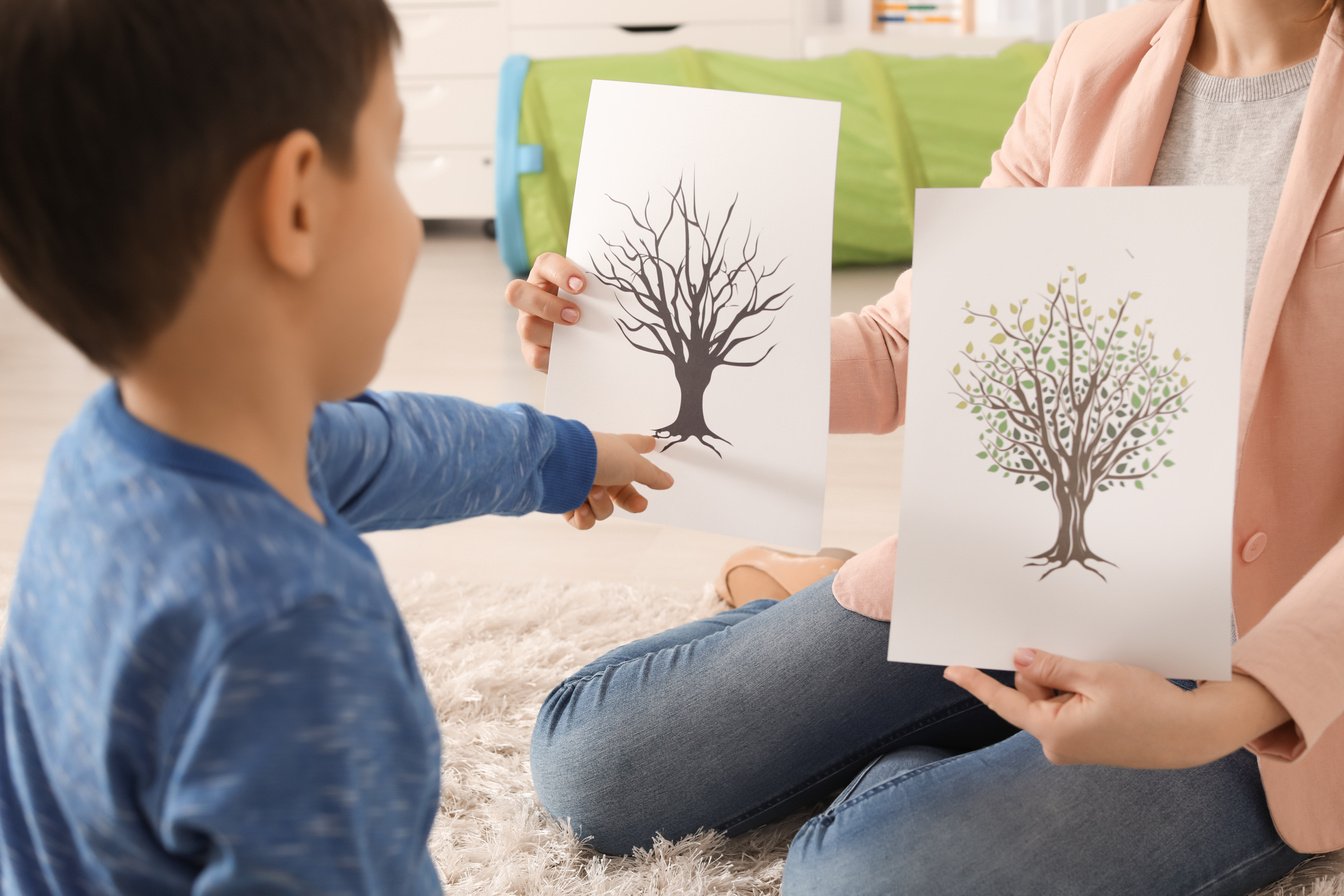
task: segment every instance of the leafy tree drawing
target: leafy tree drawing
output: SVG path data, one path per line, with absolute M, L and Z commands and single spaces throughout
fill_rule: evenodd
M 623 316 L 616 320 L 624 339 L 637 350 L 668 358 L 680 389 L 680 406 L 675 420 L 653 432 L 656 437 L 672 440 L 661 450 L 695 439 L 722 457 L 710 440 L 732 444 L 710 428 L 704 417 L 704 397 L 717 368 L 751 368 L 763 363 L 777 345 L 760 350 L 752 345 L 774 325 L 775 315 L 789 303 L 793 284 L 780 289 L 765 285 L 777 274 L 785 259 L 770 266 L 760 262 L 760 234 L 748 223 L 740 244 L 729 233 L 740 197 L 734 199 L 719 222 L 699 208 L 694 185 L 687 191 L 684 176 L 667 194 L 665 212 L 651 210 L 653 195 L 648 195 L 641 211 L 608 195 L 608 199 L 626 210 L 632 227 L 614 240 L 600 236 L 607 249 L 600 258 L 590 256 L 594 277 L 616 290 Z
M 1024 565 L 1045 567 L 1041 579 L 1073 562 L 1105 579 L 1095 563 L 1114 564 L 1095 553 L 1086 538 L 1086 516 L 1097 494 L 1120 488 L 1144 489 L 1146 481 L 1157 478 L 1159 469 L 1173 467 L 1168 440 L 1178 419 L 1187 412 L 1192 383 L 1181 367 L 1192 360 L 1179 349 L 1159 352 L 1151 318 L 1141 319 L 1135 307 L 1142 294 L 1133 290 L 1106 305 L 1094 305 L 1082 292 L 1088 276 L 1071 266 L 1039 295 L 1006 305 L 1006 315 L 993 303 L 985 313 L 964 303 L 965 325 L 986 327 L 990 333 L 979 349 L 969 341 L 952 371 L 958 409 L 964 409 L 984 425 L 977 457 L 989 462 L 988 471 L 1051 494 L 1059 511 L 1055 543 Z

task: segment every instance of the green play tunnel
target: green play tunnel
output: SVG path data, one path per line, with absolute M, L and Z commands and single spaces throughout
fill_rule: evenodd
M 502 70 L 496 161 L 497 236 L 504 263 L 520 276 L 543 251 L 564 252 L 591 81 L 614 80 L 720 89 L 839 101 L 843 104 L 836 185 L 833 259 L 835 266 L 908 261 L 912 250 L 913 204 L 916 187 L 975 187 L 988 172 L 990 161 L 1049 51 L 1048 45 L 1021 42 L 991 57 L 912 58 L 861 51 L 814 60 L 779 60 L 681 48 L 655 54 L 542 60 L 510 56 Z

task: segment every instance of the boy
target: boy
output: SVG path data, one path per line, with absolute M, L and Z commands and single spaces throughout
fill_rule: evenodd
M 397 27 L 383 0 L 0 0 L 0 273 L 24 302 L 115 380 L 94 397 L 56 446 L 19 569 L 0 666 L 0 890 L 7 894 L 432 893 L 440 889 L 425 843 L 438 801 L 438 729 L 404 629 L 362 530 L 422 526 L 485 513 L 568 512 L 581 528 L 610 513 L 611 501 L 636 511 L 645 505 L 632 483 L 665 489 L 671 479 L 641 456 L 652 440 L 602 435 L 520 406 L 492 410 L 454 399 L 415 395 L 359 395 L 378 369 L 422 235 L 393 178 L 402 115 L 390 68 Z

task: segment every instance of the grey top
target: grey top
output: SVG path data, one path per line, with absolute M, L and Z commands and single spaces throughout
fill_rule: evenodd
M 1210 76 L 1187 64 L 1183 73 L 1169 123 L 1151 181 L 1152 185 L 1246 185 L 1250 188 L 1245 314 L 1247 318 L 1267 241 L 1271 231 L 1302 118 L 1307 92 L 1317 62 L 1314 58 L 1290 68 L 1255 77 L 1229 78 Z

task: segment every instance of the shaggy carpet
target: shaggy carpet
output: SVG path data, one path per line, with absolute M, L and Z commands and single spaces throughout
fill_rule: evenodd
M 531 722 L 543 697 L 565 674 L 613 646 L 721 609 L 710 590 L 698 594 L 624 585 L 539 583 L 525 586 L 473 585 L 424 577 L 394 588 L 413 638 L 422 670 L 440 717 L 444 756 L 440 812 L 429 843 L 447 893 L 468 896 L 647 896 L 765 896 L 778 893 L 785 851 L 802 815 L 731 840 L 709 833 L 654 846 L 629 858 L 602 857 L 582 847 L 570 832 L 543 815 L 531 792 L 527 763 Z M 1286 880 L 1256 896 L 1344 896 L 1343 852 L 1309 862 Z M 0 635 L 13 566 L 0 557 Z M 950 880 L 946 893 L 957 892 Z

